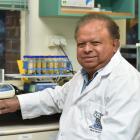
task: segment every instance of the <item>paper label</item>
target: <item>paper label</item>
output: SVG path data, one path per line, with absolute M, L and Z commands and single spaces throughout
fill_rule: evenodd
M 94 1 L 96 0 L 61 0 L 61 5 L 64 6 L 78 7 L 86 7 L 93 8 L 94 6 Z
M 18 140 L 31 140 L 32 138 L 32 134 L 23 134 L 18 136 Z

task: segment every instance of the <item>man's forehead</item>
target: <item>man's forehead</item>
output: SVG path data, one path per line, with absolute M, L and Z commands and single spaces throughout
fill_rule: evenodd
M 91 33 L 96 32 L 100 32 L 107 31 L 108 33 L 107 29 L 108 31 L 107 27 L 107 23 L 105 21 L 99 20 L 93 20 L 88 22 L 87 22 L 80 27 L 79 30 L 80 31 L 84 31 L 85 33 L 88 32 L 90 33 L 91 31 Z
M 94 31 L 102 31 L 103 29 L 107 29 L 107 23 L 105 21 L 101 20 L 92 20 L 88 21 L 84 23 L 80 26 L 79 31 L 83 29 L 84 30 L 86 30 L 91 29 L 92 31 L 96 30 Z
M 105 21 L 101 20 L 91 20 L 91 21 L 86 23 L 85 26 L 95 26 L 98 30 L 99 28 L 99 30 L 107 27 L 107 23 Z

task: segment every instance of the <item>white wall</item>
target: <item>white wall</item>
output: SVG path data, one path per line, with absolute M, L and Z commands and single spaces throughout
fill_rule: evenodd
M 61 52 L 55 48 L 51 48 L 51 50 L 48 46 L 49 40 L 51 35 L 61 35 L 65 37 L 68 45 L 65 48 L 66 51 L 69 57 L 72 62 L 74 69 L 77 70 L 79 69 L 79 66 L 76 59 L 76 46 L 75 41 L 73 36 L 74 34 L 74 29 L 78 18 L 69 18 L 43 17 L 39 17 L 39 9 L 38 11 L 39 4 L 39 0 L 29 0 L 30 5 L 29 6 L 29 13 L 27 13 L 27 18 L 25 18 L 26 13 L 22 13 L 22 18 L 21 20 L 22 24 L 20 25 L 27 25 L 25 26 L 26 27 L 22 26 L 21 33 L 21 46 L 22 56 L 25 55 L 39 55 L 60 54 Z M 120 26 L 121 32 L 121 43 L 124 44 L 125 44 L 125 36 L 126 38 L 125 31 L 126 31 L 125 26 L 125 20 L 117 20 L 117 22 Z

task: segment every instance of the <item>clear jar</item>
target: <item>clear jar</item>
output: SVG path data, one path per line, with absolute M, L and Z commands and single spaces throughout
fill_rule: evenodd
M 41 74 L 42 72 L 42 58 L 44 57 L 40 56 L 36 56 L 36 74 Z
M 25 74 L 28 74 L 28 66 L 29 60 L 29 56 L 25 55 L 24 57 L 23 55 L 23 67 L 25 71 Z
M 63 67 L 62 68 L 62 74 L 66 74 L 67 72 L 67 56 L 61 56 L 62 60 Z
M 68 56 L 65 56 L 65 61 L 66 67 L 65 65 L 66 71 L 66 73 L 70 73 L 73 72 L 72 64 L 70 60 L 69 61 Z
M 46 74 L 50 74 L 51 72 L 51 67 L 50 69 L 51 65 L 50 67 L 51 60 L 51 56 L 46 56 L 45 60 L 46 62 Z
M 24 58 L 24 64 L 25 74 L 35 74 L 36 61 L 35 56 L 26 55 L 22 58 Z
M 64 65 L 63 56 L 58 56 L 58 64 L 59 74 L 63 74 Z
M 53 70 L 54 64 L 54 56 L 48 56 L 48 74 L 54 74 Z
M 47 60 L 48 56 L 42 56 L 42 60 L 41 69 L 42 67 L 41 72 L 43 74 L 47 74 Z
M 28 59 L 29 57 L 28 64 L 28 74 L 36 74 L 36 57 L 34 56 L 29 56 Z
M 59 74 L 59 56 L 54 56 L 54 62 L 53 60 L 54 66 L 53 64 L 54 67 L 53 68 L 54 74 Z

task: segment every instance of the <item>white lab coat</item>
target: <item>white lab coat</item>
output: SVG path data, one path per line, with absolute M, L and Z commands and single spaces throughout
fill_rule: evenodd
M 85 90 L 81 93 L 83 82 L 83 78 L 80 71 L 76 73 L 70 81 L 61 87 L 56 87 L 55 90 L 51 89 L 46 89 L 42 91 L 36 93 L 32 93 L 18 96 L 20 102 L 23 119 L 29 118 L 33 118 L 45 114 L 53 114 L 57 112 L 62 112 L 60 120 L 60 125 L 58 137 L 58 140 L 140 140 L 140 76 L 139 72 L 130 65 L 121 55 L 119 50 L 113 57 L 109 63 L 101 70 L 99 72 L 93 81 L 87 86 Z

